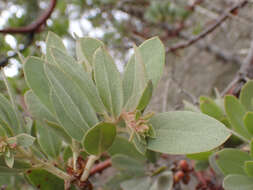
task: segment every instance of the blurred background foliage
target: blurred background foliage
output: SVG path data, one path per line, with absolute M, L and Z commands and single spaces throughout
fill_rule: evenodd
M 221 0 L 205 1 L 194 10 L 190 8 L 194 0 L 58 0 L 53 13 L 40 33 L 36 33 L 33 43 L 21 53 L 25 57 L 32 55 L 41 56 L 45 51 L 45 39 L 48 31 L 53 31 L 62 37 L 65 45 L 71 54 L 75 56 L 75 39 L 79 37 L 88 36 L 97 38 L 105 42 L 120 70 L 121 70 L 133 52 L 132 46 L 134 42 L 137 46 L 146 39 L 158 35 L 167 48 L 177 42 L 198 34 L 211 24 L 228 8 L 238 1 L 234 0 Z M 220 28 L 204 39 L 202 44 L 196 44 L 175 54 L 171 53 L 167 54 L 165 73 L 158 88 L 153 97 L 151 106 L 153 111 L 166 111 L 182 108 L 182 98 L 194 102 L 201 95 L 211 95 L 215 86 L 222 91 L 238 70 L 241 58 L 246 57 L 252 31 L 252 3 L 236 15 L 230 15 L 231 19 L 222 24 Z M 25 26 L 30 24 L 46 10 L 51 0 L 0 0 L 0 29 Z M 27 89 L 22 71 L 22 64 L 18 56 L 9 60 L 9 65 L 3 69 L 9 77 L 9 81 L 17 94 L 17 101 L 25 110 L 23 96 Z M 27 36 L 20 34 L 0 34 L 0 60 L 11 54 L 25 44 Z M 21 179 L 15 178 L 22 182 L 17 184 L 12 176 L 0 176 L 0 189 L 34 189 Z M 0 91 L 5 94 L 5 86 L 0 81 Z M 183 33 L 172 33 L 180 30 L 183 25 Z M 220 56 L 225 54 L 227 57 Z

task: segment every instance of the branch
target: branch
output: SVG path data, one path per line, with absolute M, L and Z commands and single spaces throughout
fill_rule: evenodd
M 47 20 L 51 15 L 56 5 L 57 1 L 58 0 L 51 0 L 50 4 L 47 10 L 36 20 L 32 23 L 26 26 L 17 28 L 8 28 L 1 30 L 0 29 L 0 33 L 16 34 L 33 33 L 38 32 L 41 27 Z
M 34 33 L 31 33 L 27 35 L 27 39 L 23 47 L 19 49 L 19 50 L 14 52 L 12 55 L 5 57 L 3 57 L 0 61 L 0 69 L 4 67 L 8 64 L 9 59 L 13 58 L 13 57 L 17 56 L 18 52 L 18 51 L 21 52 L 25 51 L 32 43 L 34 38 Z
M 32 43 L 34 38 L 34 34 L 37 32 L 40 32 L 41 26 L 46 23 L 47 20 L 51 15 L 56 5 L 57 1 L 58 0 L 51 0 L 51 2 L 47 10 L 34 22 L 27 26 L 22 27 L 18 28 L 8 28 L 1 30 L 0 29 L 0 33 L 2 33 L 7 34 L 5 33 L 14 34 L 27 34 L 27 39 L 23 47 L 17 50 L 20 52 L 22 52 L 28 48 Z M 3 57 L 0 61 L 0 69 L 4 67 L 8 64 L 9 59 L 13 58 L 14 57 L 18 55 L 17 51 L 12 54 L 12 55 L 5 57 Z
M 240 57 L 235 55 L 234 54 L 227 51 L 213 44 L 206 42 L 202 41 L 198 41 L 200 42 L 196 43 L 197 48 L 201 49 L 199 50 L 204 50 L 213 54 L 219 59 L 225 62 L 230 62 L 238 65 L 242 65 L 242 62 Z M 177 35 L 180 37 L 186 40 L 190 40 L 189 39 L 188 35 L 183 32 L 181 32 Z
M 207 36 L 207 35 L 211 33 L 220 26 L 223 22 L 229 18 L 231 13 L 233 13 L 239 9 L 240 8 L 244 7 L 249 1 L 248 0 L 244 0 L 239 2 L 232 7 L 230 8 L 219 18 L 217 20 L 214 24 L 210 26 L 198 35 L 196 36 L 191 37 L 190 40 L 181 43 L 181 42 L 172 46 L 167 49 L 167 52 L 172 52 L 177 50 L 180 49 L 186 48 L 190 46 L 200 40 Z
M 101 172 L 112 165 L 111 159 L 107 159 L 109 160 L 106 160 L 98 164 L 91 169 L 90 174 L 91 175 L 93 175 L 97 173 Z
M 240 70 L 239 70 L 234 78 L 229 84 L 226 88 L 222 93 L 223 97 L 226 94 L 238 95 L 241 89 L 244 84 L 248 79 L 249 78 L 253 78 L 253 39 L 252 39 L 250 47 L 248 54 L 240 68 Z

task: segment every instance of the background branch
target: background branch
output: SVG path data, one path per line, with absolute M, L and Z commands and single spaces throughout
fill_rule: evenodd
M 18 52 L 22 52 L 26 50 L 32 43 L 36 32 L 41 32 L 41 28 L 46 22 L 50 17 L 56 5 L 57 1 L 58 0 L 51 0 L 50 4 L 48 8 L 37 20 L 30 24 L 30 25 L 18 28 L 8 28 L 1 30 L 0 29 L 0 33 L 9 34 L 23 34 L 27 36 L 24 46 L 22 47 L 16 51 L 11 55 L 6 57 L 3 57 L 0 61 L 0 68 L 2 68 L 8 65 L 9 59 L 13 58 L 13 57 L 17 56 Z

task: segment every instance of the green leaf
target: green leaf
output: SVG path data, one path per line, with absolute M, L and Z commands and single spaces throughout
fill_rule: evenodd
M 113 176 L 107 181 L 105 185 L 105 189 L 103 190 L 117 190 L 121 189 L 120 184 L 124 181 L 131 179 L 133 177 L 129 174 L 123 173 L 119 173 Z
M 186 111 L 177 111 L 173 112 L 167 112 L 158 114 L 151 118 L 150 123 L 156 131 L 156 138 L 148 140 L 148 149 L 159 152 L 171 154 L 190 154 L 204 152 L 209 151 L 219 146 L 225 142 L 229 137 L 230 133 L 223 124 L 216 120 L 204 114 Z
M 190 159 L 195 160 L 200 160 L 198 161 L 204 160 L 208 160 L 210 155 L 211 155 L 215 152 L 213 151 L 209 151 L 207 152 L 203 152 L 195 154 L 189 154 L 186 156 Z
M 251 140 L 250 147 L 250 154 L 253 159 L 253 140 Z
M 62 127 L 57 123 L 45 120 L 47 121 L 44 122 L 48 125 L 46 126 L 49 127 L 57 137 L 59 137 L 63 140 L 68 144 L 71 144 L 72 143 L 72 139 Z
M 195 162 L 195 166 L 194 166 L 196 171 L 202 171 L 206 170 L 209 166 L 209 164 L 208 160 L 200 160 Z
M 153 184 L 149 190 L 172 190 L 173 186 L 173 173 L 170 171 L 166 171 L 164 172 L 158 176 L 159 177 L 155 180 Z
M 27 134 L 21 133 L 22 134 L 17 134 L 19 135 L 15 136 L 17 140 L 17 144 L 23 147 L 29 147 L 34 143 L 35 139 L 35 138 Z
M 41 103 L 40 99 L 30 90 L 26 92 L 24 96 L 25 98 L 25 102 L 29 111 L 29 112 L 34 119 L 37 119 L 43 121 L 43 120 L 56 121 L 55 117 L 54 116 L 48 109 L 45 105 Z
M 16 98 L 15 93 L 13 88 L 10 84 L 9 81 L 5 75 L 4 71 L 2 71 L 2 77 L 7 90 L 8 95 L 10 99 L 11 105 L 16 117 L 18 125 L 17 127 L 22 133 L 24 130 L 24 126 L 25 124 L 22 116 L 17 107 L 17 105 L 15 101 Z M 17 131 L 16 131 L 17 133 L 19 132 Z
M 145 66 L 143 62 L 143 58 L 141 56 L 139 49 L 134 46 L 135 53 L 128 63 L 125 69 L 123 79 L 123 88 L 124 102 L 125 110 L 127 111 L 131 111 L 135 110 L 139 103 L 145 89 L 147 85 L 147 80 L 148 82 Z
M 45 64 L 45 69 L 53 90 L 53 94 L 56 95 L 52 101 L 54 104 L 56 114 L 60 122 L 67 132 L 72 134 L 75 133 L 70 130 L 75 130 L 76 125 L 82 131 L 85 133 L 90 127 L 95 125 L 98 121 L 95 112 L 80 89 L 76 84 L 72 82 L 71 78 L 66 75 L 59 69 L 53 65 Z M 70 126 L 61 121 L 62 118 L 61 113 L 63 109 L 71 120 L 75 125 L 74 126 Z M 77 136 L 71 136 L 76 139 L 80 141 L 82 133 Z M 58 104 L 56 105 L 55 99 L 58 99 Z
M 5 121 L 1 119 L 1 115 L 0 117 L 0 125 L 2 128 L 3 130 L 4 128 L 5 133 L 6 131 L 7 136 L 14 136 L 14 134 L 11 128 Z
M 48 156 L 52 158 L 56 158 L 59 155 L 61 147 L 62 141 L 61 143 L 61 138 L 49 127 L 48 127 L 46 123 L 38 122 L 36 122 L 36 134 L 38 141 L 39 144 L 43 152 Z
M 244 120 L 244 124 L 246 128 L 251 135 L 253 135 L 253 112 L 247 112 L 245 116 L 244 117 L 243 122 Z
M 96 155 L 100 155 L 104 152 L 111 147 L 116 136 L 116 127 L 115 125 L 110 123 L 106 123 L 102 122 L 89 129 L 85 135 L 83 139 L 83 145 L 85 149 L 89 154 Z
M 76 42 L 76 54 L 79 62 L 84 62 L 84 63 L 86 70 L 86 71 L 91 72 L 92 70 L 92 66 L 93 56 L 95 52 L 98 48 L 103 46 L 104 45 L 103 42 L 100 41 L 96 39 L 88 37 L 83 37 L 85 38 L 79 38 Z
M 68 147 L 65 147 L 63 154 L 63 159 L 65 163 L 67 163 L 69 159 L 70 158 L 74 155 L 73 154 L 72 150 L 70 146 L 66 146 Z
M 125 155 L 117 154 L 112 157 L 112 166 L 122 171 L 123 172 L 130 174 L 130 173 L 135 176 L 141 176 L 145 174 L 145 170 L 144 165 L 145 167 L 145 162 L 138 160 L 135 159 Z
M 137 107 L 137 110 L 143 111 L 146 108 L 150 101 L 152 97 L 153 87 L 152 83 L 150 80 L 147 84 L 147 85 L 141 97 Z
M 54 104 L 56 114 L 58 118 L 59 122 L 64 129 L 67 133 L 68 135 L 77 140 L 80 142 L 82 139 L 84 135 L 86 130 L 81 127 L 80 126 L 75 124 L 70 117 L 67 112 L 66 112 L 64 107 L 60 100 L 58 98 L 52 90 L 51 95 L 52 101 Z
M 250 81 L 246 83 L 243 87 L 240 94 L 240 100 L 241 104 L 245 107 L 247 111 L 253 111 L 253 81 Z
M 85 96 L 86 96 L 85 99 L 87 99 L 97 113 L 105 113 L 105 108 L 99 95 L 95 85 L 91 78 L 90 78 L 89 74 L 84 71 L 80 64 L 77 63 L 74 58 L 59 50 L 55 48 L 52 48 L 51 51 L 53 57 L 55 61 L 55 62 L 63 72 L 67 75 L 69 75 L 72 80 L 77 84 L 82 91 Z
M 147 144 L 145 138 L 136 133 L 135 132 L 133 140 L 133 144 L 135 145 L 136 150 L 143 155 L 145 155 L 147 150 Z
M 145 190 L 143 189 L 147 190 L 149 189 L 151 184 L 151 180 L 150 177 L 143 177 L 141 178 L 136 178 L 129 180 L 125 181 L 122 183 L 121 184 L 122 189 L 125 190 Z
M 46 75 L 44 70 L 44 66 L 45 62 L 42 60 L 36 57 L 29 57 L 24 65 L 24 73 L 26 81 L 28 85 L 32 90 L 33 92 L 39 99 L 51 112 L 53 111 L 53 107 L 51 102 L 50 99 L 50 87 L 49 82 Z
M 7 136 L 6 132 L 2 126 L 0 124 L 0 137 L 6 137 Z
M 31 171 L 27 172 L 26 176 L 30 182 L 32 184 L 36 187 L 41 190 L 49 190 L 64 189 L 64 181 L 60 179 L 54 175 L 44 170 L 40 169 L 36 169 L 32 170 L 29 170 Z
M 53 48 L 53 47 L 58 49 L 66 53 L 67 53 L 67 51 L 63 43 L 61 38 L 59 36 L 52 32 L 49 32 L 47 36 L 46 43 L 46 61 L 49 63 L 54 63 L 54 60 L 50 52 L 50 49 Z
M 147 40 L 138 47 L 139 50 L 142 58 L 145 65 L 148 78 L 148 79 L 152 81 L 154 88 L 155 89 L 163 73 L 163 70 L 165 62 L 165 51 L 163 43 L 162 43 L 158 37 L 154 37 L 148 40 Z
M 220 121 L 225 117 L 223 116 L 225 116 L 223 111 L 212 99 L 208 97 L 202 97 L 204 96 L 200 97 L 200 106 L 201 112 L 206 114 Z
M 217 151 L 215 158 L 216 158 L 216 162 L 218 166 L 222 172 L 225 176 L 232 174 L 240 174 L 244 175 L 246 174 L 244 170 L 244 162 L 250 160 L 251 160 L 251 158 L 249 154 L 245 152 L 235 149 L 224 149 L 218 152 Z
M 250 175 L 252 178 L 253 174 L 253 161 L 245 161 L 244 166 L 245 166 L 245 170 L 249 177 Z
M 112 145 L 108 151 L 111 157 L 117 154 L 122 154 L 130 157 L 133 158 L 140 160 L 145 160 L 145 157 L 137 151 L 134 145 L 128 141 L 129 140 L 123 137 L 117 136 L 114 141 Z
M 103 48 L 98 48 L 100 49 L 97 49 L 94 55 L 94 70 L 96 85 L 100 96 L 102 100 L 102 101 L 107 109 L 114 117 L 118 117 L 122 111 L 123 99 L 122 82 L 120 74 L 112 58 L 107 51 Z
M 253 188 L 253 178 L 251 177 L 246 176 L 242 175 L 229 175 L 224 179 L 223 186 L 225 190 L 252 190 Z
M 1 93 L 0 96 L 0 122 L 2 126 L 6 129 L 6 132 L 10 132 L 13 136 L 13 134 L 17 134 L 19 133 L 21 129 L 20 128 L 19 122 L 18 122 L 16 114 L 12 106 L 7 98 L 5 98 Z
M 4 159 L 6 164 L 9 168 L 13 168 L 14 162 L 14 154 L 11 152 L 10 152 L 9 148 L 6 153 L 5 151 Z
M 23 172 L 32 166 L 30 166 L 30 165 L 24 162 L 22 162 L 17 160 L 16 159 L 12 168 L 6 167 L 6 165 L 3 157 L 0 157 L 0 175 L 12 175 L 17 174 Z
M 241 135 L 246 138 L 250 140 L 251 136 L 244 125 L 243 118 L 246 113 L 246 112 L 245 108 L 241 105 L 239 101 L 236 97 L 232 96 L 226 96 L 225 99 L 225 108 L 227 115 L 228 118 L 234 130 Z

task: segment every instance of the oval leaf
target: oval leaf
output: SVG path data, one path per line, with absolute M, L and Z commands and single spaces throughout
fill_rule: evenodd
M 247 175 L 252 177 L 253 175 L 253 161 L 247 161 L 244 163 L 246 174 L 247 172 Z
M 98 93 L 93 81 L 92 80 L 88 74 L 83 69 L 80 64 L 77 63 L 74 58 L 59 50 L 55 48 L 51 48 L 51 52 L 56 64 L 61 68 L 64 73 L 70 76 L 72 79 L 79 87 L 87 98 L 86 98 L 92 106 L 97 113 L 103 113 L 105 112 L 105 108 Z
M 225 190 L 252 190 L 253 188 L 253 177 L 249 177 L 244 175 L 229 175 L 224 179 L 223 186 Z
M 200 106 L 201 112 L 206 114 L 220 121 L 225 117 L 225 113 L 223 111 L 212 99 L 208 97 L 202 97 L 204 96 L 200 97 Z
M 253 81 L 250 81 L 246 83 L 243 87 L 240 94 L 240 100 L 241 104 L 245 107 L 247 111 L 253 111 Z
M 244 125 L 243 118 L 246 113 L 246 110 L 236 97 L 232 96 L 226 96 L 225 99 L 225 110 L 228 118 L 234 130 L 238 133 L 244 137 L 248 139 L 251 139 L 251 136 Z
M 100 123 L 88 130 L 83 140 L 83 145 L 85 149 L 89 154 L 96 155 L 100 155 L 105 151 L 110 148 L 113 143 L 114 140 L 116 135 L 116 128 L 114 124 L 108 123 L 102 123 L 104 122 Z
M 45 69 L 53 91 L 66 112 L 74 123 L 85 131 L 96 124 L 98 120 L 97 119 L 96 114 L 94 110 L 88 102 L 86 97 L 80 89 L 76 84 L 72 82 L 71 78 L 66 75 L 57 67 L 53 65 L 45 64 Z M 59 116 L 58 113 L 57 116 Z
M 54 109 L 50 100 L 50 87 L 49 82 L 46 75 L 44 70 L 44 66 L 45 62 L 42 60 L 38 58 L 34 57 L 29 57 L 24 65 L 24 73 L 26 81 L 28 85 L 32 90 L 33 92 L 46 107 L 51 111 Z
M 151 186 L 150 190 L 172 190 L 173 186 L 173 173 L 171 171 L 168 171 L 164 172 L 160 175 L 158 177 L 155 181 L 153 185 Z
M 62 141 L 60 137 L 49 127 L 48 127 L 46 123 L 38 122 L 36 124 L 36 137 L 37 135 L 38 142 L 43 152 L 48 156 L 52 158 L 56 158 L 59 155 L 61 147 Z
M 162 43 L 158 37 L 154 37 L 152 38 L 147 40 L 141 44 L 138 48 L 140 52 L 142 58 L 146 68 L 148 79 L 152 81 L 154 87 L 155 89 L 162 75 L 165 62 L 165 51 L 163 43 Z
M 159 152 L 171 154 L 187 154 L 198 153 L 208 151 L 213 149 L 219 146 L 225 142 L 229 137 L 230 133 L 223 124 L 216 120 L 206 115 L 199 113 L 184 111 L 177 111 L 173 112 L 168 112 L 157 115 L 151 118 L 150 122 L 156 131 L 156 138 L 152 139 L 150 138 L 148 142 L 148 149 Z
M 53 48 L 53 47 L 58 49 L 66 53 L 67 53 L 67 51 L 63 43 L 61 38 L 59 36 L 52 32 L 48 32 L 48 34 L 46 40 L 46 61 L 49 63 L 55 63 L 53 58 L 50 52 L 50 49 Z
M 132 175 L 137 176 L 144 175 L 145 173 L 145 162 L 142 162 L 133 158 L 129 157 L 125 155 L 117 154 L 112 157 L 112 166 L 120 170 L 129 174 L 131 173 Z
M 11 135 L 18 134 L 20 131 L 21 130 L 20 127 L 15 111 L 12 106 L 8 99 L 6 98 L 1 94 L 0 95 L 0 124 L 5 128 L 6 132 L 11 133 Z
M 153 87 L 152 83 L 150 80 L 147 84 L 138 104 L 137 109 L 138 110 L 142 111 L 146 108 L 150 101 L 152 97 Z
M 94 72 L 96 84 L 99 94 L 102 100 L 102 101 L 107 109 L 114 117 L 118 117 L 120 115 L 123 103 L 123 98 L 122 83 L 120 74 L 112 58 L 107 51 L 103 48 L 99 48 L 95 53 L 94 56 Z
M 244 124 L 250 134 L 253 135 L 253 112 L 248 112 L 244 117 Z
M 95 52 L 98 48 L 103 46 L 105 44 L 99 40 L 93 38 L 87 37 L 83 37 L 85 38 L 79 38 L 76 42 L 76 54 L 79 62 L 84 62 L 84 63 L 86 70 L 86 71 L 91 72 L 92 68 L 92 64 L 93 56 Z
M 250 160 L 251 160 L 251 158 L 249 154 L 245 152 L 235 149 L 223 149 L 215 154 L 216 162 L 218 166 L 222 172 L 225 176 L 231 174 L 241 174 L 245 175 L 246 174 L 244 170 L 244 162 Z
M 29 170 L 31 171 L 27 172 L 26 176 L 30 182 L 32 184 L 36 187 L 41 190 L 47 190 L 64 189 L 64 182 L 63 180 L 48 172 L 44 170 L 39 169 L 35 169 L 33 170 Z
M 126 155 L 132 158 L 134 158 L 138 160 L 145 160 L 145 157 L 137 151 L 134 145 L 128 141 L 129 140 L 123 137 L 117 136 L 114 141 L 112 145 L 108 151 L 108 153 L 112 156 L 116 155 L 117 154 L 121 154 Z
M 123 86 L 124 102 L 125 110 L 127 111 L 131 111 L 135 110 L 147 85 L 147 80 L 148 82 L 145 66 L 143 62 L 143 58 L 141 56 L 139 49 L 135 46 L 134 45 L 135 54 L 134 52 L 134 57 L 131 58 L 126 67 L 124 72 L 123 81 Z
M 23 134 L 20 134 L 16 136 L 17 142 L 17 144 L 23 147 L 28 147 L 32 145 L 34 143 L 35 139 L 35 138 L 27 134 L 21 133 Z
M 149 177 L 143 177 L 141 178 L 136 178 L 129 180 L 125 181 L 122 183 L 121 184 L 122 189 L 125 190 L 148 190 L 150 188 L 151 182 L 151 178 Z

